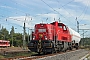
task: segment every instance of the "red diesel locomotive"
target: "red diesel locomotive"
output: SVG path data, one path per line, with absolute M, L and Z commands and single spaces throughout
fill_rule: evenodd
M 28 45 L 28 47 L 31 51 L 39 53 L 43 52 L 44 53 L 50 52 L 51 53 L 59 51 L 66 51 L 68 49 L 72 49 L 74 47 L 77 49 L 79 45 L 80 37 L 79 33 L 75 32 L 75 31 L 68 27 L 64 24 L 63 23 L 59 23 L 56 21 L 54 22 L 49 24 L 39 23 L 41 24 L 36 24 L 35 26 L 35 30 L 32 34 L 32 39 Z

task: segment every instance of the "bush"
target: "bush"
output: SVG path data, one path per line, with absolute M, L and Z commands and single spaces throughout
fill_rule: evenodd
M 4 58 L 4 56 L 0 55 L 0 59 Z

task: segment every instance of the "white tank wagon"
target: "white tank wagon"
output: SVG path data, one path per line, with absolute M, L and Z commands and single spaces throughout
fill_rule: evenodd
M 74 45 L 74 47 L 78 48 L 80 40 L 81 40 L 81 38 L 80 34 L 69 27 L 69 29 L 71 37 L 72 42 Z

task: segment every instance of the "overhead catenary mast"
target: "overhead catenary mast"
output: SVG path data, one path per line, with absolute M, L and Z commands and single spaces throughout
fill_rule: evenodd
M 60 18 L 58 19 L 60 24 L 61 21 Z
M 26 17 L 25 17 L 24 26 L 23 29 L 24 31 L 23 31 L 23 49 L 26 49 L 25 47 L 26 47 L 25 32 L 26 30 L 25 30 L 25 21 L 26 21 Z M 27 15 L 26 15 L 27 16 Z
M 77 26 L 77 31 L 79 34 L 79 23 L 77 19 L 77 18 L 76 16 Z
M 0 25 L 0 31 L 1 29 L 1 23 Z

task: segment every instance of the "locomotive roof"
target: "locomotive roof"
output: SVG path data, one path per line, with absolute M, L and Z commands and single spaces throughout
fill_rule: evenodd
M 39 23 L 35 25 L 44 24 L 50 25 L 51 24 L 54 25 L 55 25 L 56 22 L 58 25 L 59 26 L 67 26 L 65 24 L 61 22 L 56 21 L 54 22 L 53 22 L 49 24 L 47 24 L 49 23 Z
M 58 26 L 61 26 L 64 25 L 62 26 L 66 25 L 61 22 L 56 21 L 50 24 L 52 24 L 58 23 Z

